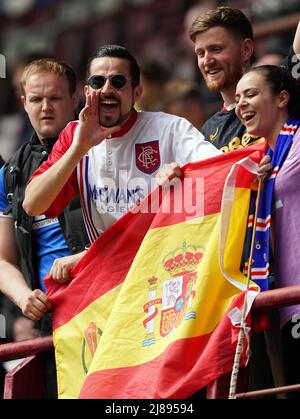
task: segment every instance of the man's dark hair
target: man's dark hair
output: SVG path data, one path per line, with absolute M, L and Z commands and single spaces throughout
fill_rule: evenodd
M 253 40 L 253 32 L 252 25 L 250 21 L 247 17 L 241 10 L 232 8 L 230 7 L 222 6 L 215 9 L 210 10 L 205 13 L 201 15 L 194 21 L 189 30 L 189 35 L 191 40 L 195 43 L 196 36 L 200 33 L 206 32 L 208 30 L 214 27 L 220 26 L 224 28 L 240 39 L 249 38 Z
M 140 68 L 136 60 L 132 55 L 125 47 L 117 45 L 104 45 L 98 49 L 96 53 L 89 59 L 87 67 L 87 79 L 90 75 L 90 67 L 93 60 L 97 58 L 108 57 L 118 58 L 123 59 L 128 61 L 130 65 L 130 75 L 132 79 L 132 83 L 135 85 L 140 85 Z

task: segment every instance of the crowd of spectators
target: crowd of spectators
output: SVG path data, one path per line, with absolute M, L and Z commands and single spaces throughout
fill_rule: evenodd
M 19 70 L 28 61 L 28 57 L 52 56 L 68 61 L 76 71 L 80 89 L 85 79 L 85 63 L 89 55 L 100 45 L 113 43 L 124 45 L 136 55 L 142 67 L 152 61 L 164 67 L 170 78 L 178 78 L 197 82 L 205 105 L 206 118 L 216 111 L 220 103 L 220 96 L 208 92 L 197 69 L 193 47 L 186 32 L 194 18 L 206 9 L 222 5 L 240 8 L 248 14 L 254 24 L 281 17 L 300 10 L 300 3 L 296 0 L 277 1 L 265 0 L 164 0 L 121 0 L 99 1 L 91 0 L 84 2 L 77 0 L 69 1 L 65 0 L 59 1 L 33 0 L 24 2 L 0 1 L 0 53 L 6 58 L 6 79 L 0 79 L 1 96 L 0 101 L 0 153 L 6 160 L 19 144 L 16 138 L 25 132 L 28 126 L 27 120 L 20 110 L 19 101 L 15 92 L 15 80 Z M 272 54 L 271 59 L 287 54 L 292 39 L 294 27 L 291 31 L 271 36 L 256 43 L 257 47 L 256 59 L 260 60 L 265 54 Z
M 250 16 L 253 23 L 261 23 L 269 19 L 275 19 L 300 11 L 299 0 L 288 0 L 284 2 L 271 0 L 235 0 L 229 1 L 207 0 L 200 1 L 186 0 L 128 0 L 100 1 L 90 0 L 85 2 L 38 0 L 24 2 L 23 8 L 15 2 L 5 2 L 0 0 L 0 23 L 2 30 L 0 36 L 0 52 L 5 58 L 5 78 L 0 78 L 0 156 L 5 162 L 30 134 L 31 128 L 26 114 L 19 101 L 19 78 L 25 66 L 33 59 L 47 56 L 63 59 L 70 63 L 77 72 L 81 94 L 86 75 L 86 70 L 83 64 L 87 62 L 87 57 L 100 45 L 114 43 L 124 45 L 134 53 L 141 63 L 141 80 L 144 90 L 144 94 L 136 105 L 138 109 L 154 111 L 160 110 L 182 116 L 191 121 L 199 130 L 207 119 L 216 111 L 222 102 L 219 94 L 208 92 L 197 67 L 193 44 L 188 38 L 187 29 L 198 15 L 207 9 L 222 5 L 226 5 L 242 9 Z M 278 64 L 288 52 L 294 32 L 294 26 L 290 33 L 271 36 L 259 42 L 255 58 L 256 64 L 271 63 Z M 21 314 L 15 312 L 7 303 L 0 300 L 0 313 L 7 309 L 7 318 L 11 319 Z M 8 328 L 8 340 L 19 339 L 16 327 L 12 323 Z M 193 116 L 190 109 L 195 109 Z

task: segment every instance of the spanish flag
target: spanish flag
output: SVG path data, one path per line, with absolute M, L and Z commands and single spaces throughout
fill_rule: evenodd
M 248 310 L 259 289 L 254 283 L 251 291 L 246 291 L 246 279 L 240 271 L 240 267 L 248 215 L 251 186 L 256 175 L 257 165 L 262 156 L 263 146 L 256 145 L 183 167 L 183 178 L 166 191 L 158 187 L 136 207 L 119 220 L 97 240 L 73 271 L 73 280 L 67 285 L 61 286 L 47 278 L 47 290 L 53 304 L 53 335 L 56 355 L 59 398 L 71 398 L 187 398 L 216 378 L 232 369 L 243 303 L 247 297 Z M 247 347 L 245 343 L 242 365 L 247 361 Z

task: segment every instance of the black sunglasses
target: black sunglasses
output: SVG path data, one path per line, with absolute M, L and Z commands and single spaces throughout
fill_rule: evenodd
M 109 80 L 111 85 L 116 89 L 120 90 L 124 88 L 129 80 L 134 85 L 138 84 L 136 82 L 128 78 L 123 75 L 114 75 L 109 77 L 105 77 L 100 75 L 93 75 L 87 80 L 87 84 L 93 89 L 97 90 L 103 88 L 106 82 L 106 80 Z

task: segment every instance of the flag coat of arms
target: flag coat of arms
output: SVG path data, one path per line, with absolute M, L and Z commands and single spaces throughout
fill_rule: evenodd
M 136 207 L 119 220 L 97 240 L 72 272 L 73 280 L 67 285 L 60 285 L 47 278 L 47 290 L 53 304 L 53 334 L 57 367 L 59 398 L 186 398 L 232 368 L 242 308 L 246 295 L 249 308 L 258 291 L 254 283 L 251 291 L 246 291 L 246 278 L 240 271 L 240 267 L 249 209 L 251 186 L 256 176 L 257 164 L 263 156 L 263 146 L 256 145 L 247 148 L 184 166 L 182 181 L 178 181 L 167 191 L 157 188 Z M 247 357 L 247 345 L 245 345 L 241 363 L 245 364 Z

